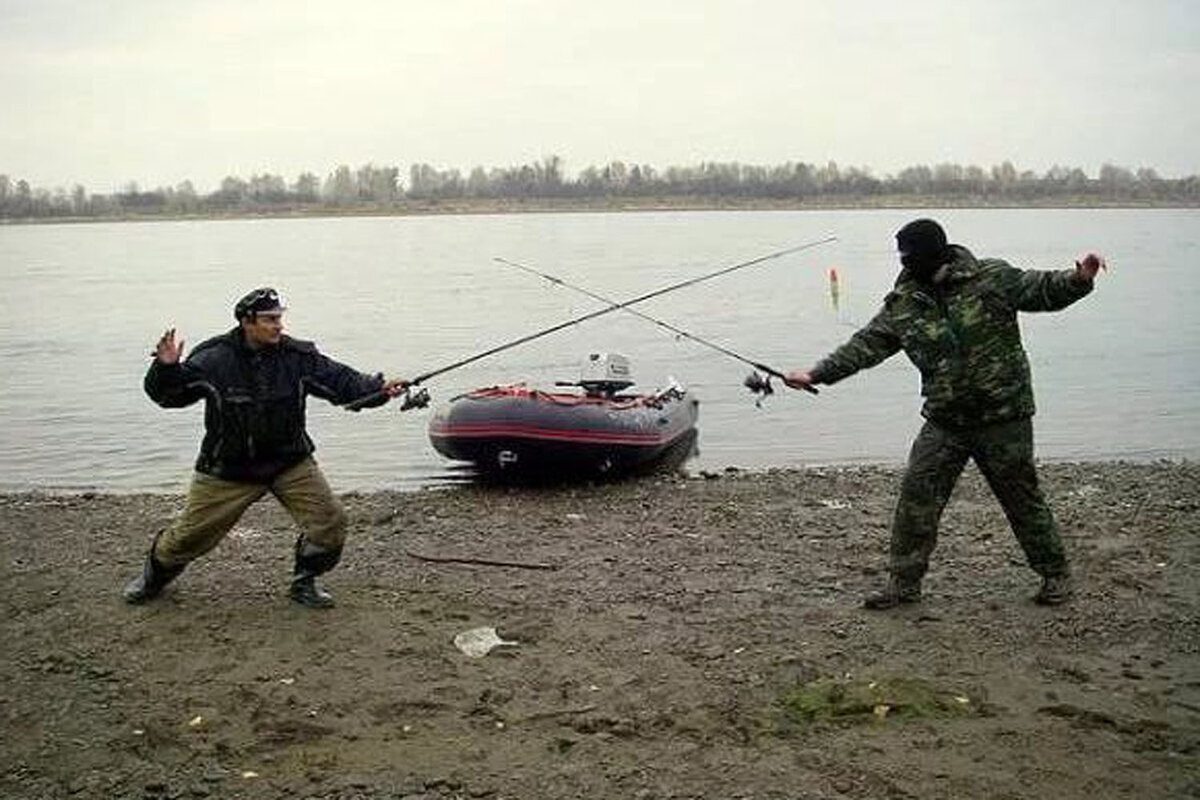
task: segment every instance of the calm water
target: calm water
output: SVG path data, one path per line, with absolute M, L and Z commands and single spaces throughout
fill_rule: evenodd
M 189 472 L 203 422 L 201 406 L 170 412 L 155 407 L 140 391 L 148 351 L 163 328 L 175 325 L 190 345 L 232 326 L 231 305 L 243 291 L 265 283 L 280 288 L 289 304 L 288 331 L 361 370 L 413 376 L 594 309 L 597 303 L 492 261 L 495 256 L 525 263 L 612 297 L 626 298 L 796 244 L 836 235 L 837 243 L 773 261 L 645 303 L 642 311 L 780 369 L 809 366 L 869 318 L 895 277 L 892 232 L 915 214 L 903 211 L 586 214 L 240 221 L 0 227 L 0 366 L 0 489 L 180 490 Z M 1022 317 L 1040 407 L 1035 422 L 1041 459 L 1196 458 L 1200 453 L 1200 214 L 1194 210 L 956 210 L 936 213 L 955 241 L 1023 267 L 1062 268 L 1086 247 L 1106 252 L 1112 266 L 1093 295 L 1063 313 Z M 616 351 L 631 357 L 641 389 L 652 389 L 674 375 L 702 400 L 699 469 L 861 462 L 901 463 L 919 423 L 918 374 L 902 355 L 812 397 L 785 390 L 758 408 L 741 384 L 748 367 L 618 311 L 430 380 L 435 405 L 474 387 L 521 380 L 543 385 L 576 378 L 579 360 L 590 351 Z M 453 473 L 425 438 L 430 409 L 400 414 L 395 406 L 352 415 L 314 400 L 309 421 L 321 461 L 338 489 L 411 488 L 444 480 Z M 827 275 L 832 266 L 840 273 L 840 308 L 832 308 Z

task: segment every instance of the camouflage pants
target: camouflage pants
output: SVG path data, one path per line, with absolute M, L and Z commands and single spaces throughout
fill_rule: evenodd
M 345 512 L 313 458 L 307 458 L 280 475 L 269 485 L 227 481 L 200 472 L 194 473 L 183 512 L 161 535 L 154 546 L 154 556 L 163 565 L 169 567 L 182 566 L 214 548 L 250 506 L 269 492 L 279 499 L 300 528 L 303 540 L 320 551 L 339 552 L 345 540 L 347 521 Z
M 890 572 L 905 582 L 918 582 L 927 571 L 929 558 L 936 544 L 939 519 L 955 485 L 969 459 L 973 459 L 1000 503 L 1030 566 L 1041 575 L 1066 574 L 1067 563 L 1055 520 L 1039 488 L 1033 457 L 1032 420 L 1026 419 L 965 430 L 949 430 L 927 420 L 913 444 L 893 521 L 890 550 Z

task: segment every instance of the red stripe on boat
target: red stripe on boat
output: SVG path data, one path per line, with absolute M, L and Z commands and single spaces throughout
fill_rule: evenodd
M 618 410 L 622 410 L 646 406 L 657 406 L 659 401 L 652 396 L 644 395 L 622 396 L 615 398 L 573 394 L 547 392 L 520 385 L 481 388 L 470 392 L 461 397 L 476 400 L 491 400 L 518 399 L 563 406 L 602 406 Z
M 445 438 L 470 438 L 503 437 L 608 444 L 632 444 L 636 445 L 657 444 L 668 441 L 671 437 L 656 433 L 621 433 L 590 430 L 566 430 L 517 425 L 473 424 L 441 425 L 430 429 L 430 435 Z

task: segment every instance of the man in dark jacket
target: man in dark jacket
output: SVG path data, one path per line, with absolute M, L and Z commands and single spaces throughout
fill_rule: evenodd
M 362 374 L 321 354 L 313 343 L 283 335 L 283 306 L 275 289 L 264 288 L 252 291 L 237 303 L 233 312 L 239 326 L 200 345 L 183 361 L 183 342 L 171 328 L 161 336 L 143 384 L 147 395 L 163 408 L 180 408 L 205 400 L 205 431 L 183 513 L 152 541 L 142 572 L 123 589 L 126 601 L 137 604 L 153 598 L 193 560 L 215 547 L 249 506 L 270 491 L 281 501 L 302 530 L 295 546 L 295 563 L 289 596 L 302 605 L 319 608 L 333 606 L 332 596 L 316 585 L 314 578 L 337 565 L 345 539 L 346 515 L 311 455 L 315 448 L 305 429 L 305 402 L 309 394 L 339 405 L 357 401 L 356 408 L 381 405 L 404 390 L 407 382 Z
M 1001 504 L 1031 567 L 1043 577 L 1035 601 L 1051 605 L 1065 602 L 1072 593 L 1069 570 L 1055 520 L 1039 488 L 1033 454 L 1032 418 L 1035 408 L 1029 365 L 1020 337 L 1017 312 L 1060 310 L 1089 294 L 1104 259 L 1089 252 L 1071 269 L 1056 271 L 1019 270 L 998 259 L 976 259 L 965 247 L 948 243 L 942 227 L 932 219 L 916 219 L 895 235 L 903 268 L 881 311 L 848 341 L 808 371 L 790 371 L 786 381 L 793 389 L 835 383 L 902 350 L 921 372 L 925 423 L 912 446 L 892 527 L 888 584 L 865 599 L 867 608 L 882 609 L 920 600 L 922 580 L 936 542 L 939 518 L 968 459 L 973 459 Z

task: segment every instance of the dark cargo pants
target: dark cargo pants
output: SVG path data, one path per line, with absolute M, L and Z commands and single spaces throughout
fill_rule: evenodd
M 323 552 L 339 552 L 346 537 L 347 518 L 343 508 L 314 460 L 310 457 L 284 472 L 268 485 L 227 481 L 199 472 L 194 474 L 183 511 L 163 533 L 154 546 L 154 557 L 165 567 L 182 566 L 214 548 L 249 507 L 269 491 L 276 496 L 299 526 L 304 542 Z
M 1025 419 L 965 430 L 950 430 L 927 420 L 912 446 L 893 521 L 890 550 L 890 572 L 904 582 L 919 582 L 927 570 L 929 558 L 936 544 L 939 520 L 952 491 L 968 460 L 973 459 L 1000 503 L 1031 568 L 1042 575 L 1059 575 L 1067 573 L 1067 563 L 1055 520 L 1039 487 L 1033 456 L 1032 419 Z

